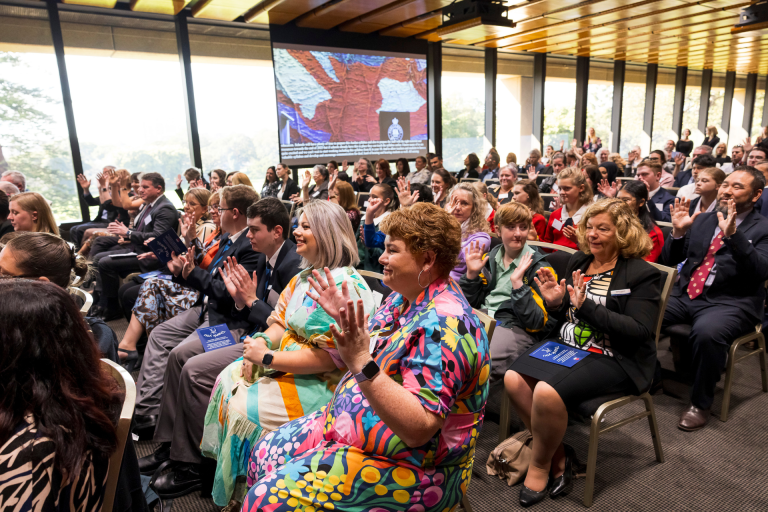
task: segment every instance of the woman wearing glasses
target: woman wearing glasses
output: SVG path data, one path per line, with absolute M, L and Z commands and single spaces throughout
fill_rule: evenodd
M 199 298 L 199 292 L 171 281 L 169 276 L 160 275 L 148 277 L 140 286 L 138 296 L 132 311 L 129 325 L 119 347 L 119 354 L 122 362 L 128 371 L 132 371 L 138 360 L 137 344 L 145 330 L 147 335 L 157 326 L 193 306 Z M 217 252 L 221 235 L 219 204 L 219 192 L 211 193 L 205 189 L 196 188 L 189 191 L 185 197 L 185 216 L 182 220 L 181 231 L 187 247 L 195 246 L 196 264 L 206 269 Z M 154 253 L 149 252 L 138 257 L 153 257 Z M 120 292 L 123 297 L 128 292 L 122 287 Z M 207 203 L 207 209 L 200 206 Z

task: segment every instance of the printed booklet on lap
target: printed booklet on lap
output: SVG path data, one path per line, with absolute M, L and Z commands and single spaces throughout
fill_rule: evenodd
M 236 344 L 235 340 L 226 324 L 221 324 L 219 325 L 196 329 L 197 333 L 205 351 L 206 352 Z
M 147 244 L 161 263 L 165 264 L 171 260 L 171 253 L 173 252 L 179 255 L 187 252 L 187 248 L 176 233 L 174 229 L 170 229 L 159 236 Z
M 570 368 L 589 355 L 589 352 L 581 350 L 555 342 L 547 342 L 529 355 L 532 357 Z

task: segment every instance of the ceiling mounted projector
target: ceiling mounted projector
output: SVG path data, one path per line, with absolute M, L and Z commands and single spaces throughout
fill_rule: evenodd
M 742 9 L 739 16 L 739 21 L 731 30 L 731 34 L 737 34 L 764 29 L 768 28 L 768 2 L 765 1 L 756 3 Z
M 502 37 L 512 34 L 515 23 L 507 18 L 507 7 L 504 0 L 462 0 L 447 6 L 442 9 L 443 22 L 436 32 L 442 39 L 473 41 Z

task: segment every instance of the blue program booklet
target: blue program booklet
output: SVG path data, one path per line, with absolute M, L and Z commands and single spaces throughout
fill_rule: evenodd
M 205 351 L 206 352 L 236 344 L 235 340 L 226 324 L 221 324 L 219 325 L 196 329 L 197 333 Z
M 581 350 L 555 342 L 547 342 L 529 355 L 535 358 L 570 368 L 590 354 L 589 352 Z
M 173 229 L 170 229 L 163 233 L 147 244 L 161 263 L 166 264 L 171 260 L 171 253 L 173 252 L 179 255 L 186 253 L 187 249 L 185 245 Z

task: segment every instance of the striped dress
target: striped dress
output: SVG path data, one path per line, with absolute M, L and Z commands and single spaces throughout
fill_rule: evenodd
M 333 371 L 321 374 L 299 375 L 260 369 L 263 374 L 251 385 L 240 376 L 242 357 L 230 365 L 217 378 L 205 418 L 201 451 L 205 456 L 217 459 L 217 467 L 212 496 L 217 505 L 226 506 L 231 498 L 241 501 L 245 491 L 246 464 L 251 450 L 258 439 L 288 422 L 318 410 L 330 400 L 345 369 L 330 333 L 330 326 L 335 321 L 305 293 L 310 289 L 308 279 L 311 275 L 311 268 L 295 276 L 281 294 L 274 311 L 268 320 L 269 325 L 277 324 L 286 329 L 279 347 L 270 347 L 281 352 L 312 348 L 325 349 L 338 367 Z M 363 298 L 365 312 L 372 315 L 376 309 L 371 289 L 353 267 L 341 267 L 331 271 L 337 286 L 346 280 L 352 300 Z

